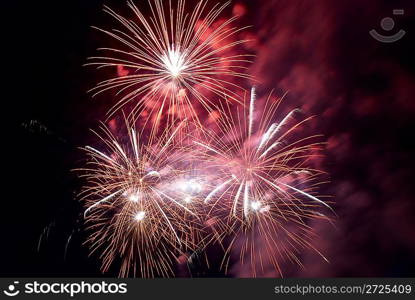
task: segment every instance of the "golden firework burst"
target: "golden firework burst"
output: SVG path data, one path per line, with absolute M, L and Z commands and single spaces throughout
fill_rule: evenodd
M 191 14 L 185 13 L 185 0 L 179 0 L 175 3 L 158 0 L 148 2 L 151 17 L 147 18 L 131 1 L 127 3 L 134 14 L 134 19 L 127 19 L 106 6 L 105 10 L 123 26 L 123 30 L 115 29 L 111 31 L 96 28 L 119 42 L 119 48 L 100 48 L 105 55 L 90 58 L 88 65 L 94 65 L 100 67 L 121 67 L 125 74 L 102 81 L 93 89 L 94 95 L 110 90 L 115 90 L 119 98 L 108 114 L 111 115 L 128 103 L 132 103 L 130 117 L 135 121 L 138 117 L 145 121 L 143 127 L 150 121 L 155 132 L 164 118 L 169 123 L 183 118 L 199 120 L 196 105 L 200 105 L 210 112 L 216 108 L 215 98 L 237 101 L 240 88 L 235 82 L 238 78 L 251 78 L 242 71 L 247 67 L 248 55 L 237 54 L 231 50 L 246 41 L 237 39 L 237 33 L 243 28 L 237 28 L 234 24 L 237 16 L 220 22 L 218 18 L 228 4 L 214 5 L 211 9 L 207 9 L 207 1 L 200 1 L 194 6 Z

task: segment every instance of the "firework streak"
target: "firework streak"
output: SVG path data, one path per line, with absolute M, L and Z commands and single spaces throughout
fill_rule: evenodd
M 121 259 L 120 276 L 134 275 L 148 277 L 173 275 L 172 261 L 185 251 L 195 249 L 200 246 L 198 227 L 198 216 L 193 209 L 191 203 L 192 191 L 176 188 L 187 181 L 183 180 L 186 169 L 181 168 L 186 152 L 175 143 L 176 134 L 162 134 L 151 146 L 142 141 L 136 130 L 127 125 L 126 139 L 115 137 L 108 128 L 102 126 L 101 133 L 95 133 L 103 144 L 98 148 L 88 146 L 84 148 L 90 158 L 87 167 L 79 170 L 86 179 L 87 183 L 81 195 L 87 206 L 84 215 L 90 234 L 88 241 L 92 251 L 100 251 L 103 262 L 102 270 L 106 273 L 114 260 Z

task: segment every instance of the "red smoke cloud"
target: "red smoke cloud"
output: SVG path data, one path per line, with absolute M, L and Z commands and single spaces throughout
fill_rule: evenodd
M 415 242 L 413 235 L 415 206 L 412 195 L 413 143 L 408 141 L 412 135 L 414 104 L 414 69 L 407 51 L 412 48 L 407 37 L 391 45 L 381 43 L 369 37 L 368 30 L 375 28 L 379 30 L 379 20 L 391 13 L 393 8 L 387 1 L 375 2 L 349 1 L 345 3 L 330 1 L 261 1 L 258 5 L 246 1 L 234 6 L 233 13 L 242 15 L 241 22 L 254 24 L 249 33 L 241 33 L 240 38 L 252 37 L 252 41 L 247 48 L 255 52 L 256 57 L 249 71 L 259 80 L 258 91 L 265 94 L 273 89 L 281 94 L 289 91 L 283 104 L 288 110 L 299 106 L 306 115 L 317 114 L 313 130 L 326 135 L 326 157 L 320 162 L 331 175 L 331 182 L 326 189 L 336 203 L 334 207 L 338 216 L 333 225 L 317 221 L 312 224 L 320 234 L 315 243 L 331 263 L 326 263 L 312 252 L 303 253 L 304 269 L 293 266 L 287 266 L 286 276 L 314 277 L 343 276 L 414 276 L 414 261 L 411 253 L 415 252 Z M 246 267 L 234 265 L 231 273 L 236 276 L 247 276 Z M 405 16 L 395 21 L 399 27 L 404 27 L 412 12 L 406 9 Z M 269 271 L 265 276 L 277 276 L 276 272 Z M 405 1 L 401 1 L 402 8 L 409 7 Z

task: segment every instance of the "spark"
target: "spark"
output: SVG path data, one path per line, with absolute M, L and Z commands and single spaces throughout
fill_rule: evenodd
M 249 111 L 249 123 L 248 128 L 249 126 L 249 134 L 248 132 L 249 138 L 252 134 L 252 131 L 254 118 L 253 113 L 254 115 L 254 108 L 256 97 L 256 92 L 255 87 L 252 87 L 251 90 L 250 102 Z
M 114 197 L 114 196 L 120 192 L 121 191 L 117 191 L 109 195 L 98 201 L 86 209 L 84 213 L 84 218 L 88 213 L 88 212 L 94 208 L 95 207 L 109 200 Z
M 224 182 L 218 186 L 211 192 L 208 195 L 205 199 L 204 202 L 207 203 L 220 191 L 227 185 L 232 181 L 234 180 L 233 176 L 232 178 Z
M 133 202 L 138 202 L 139 200 L 139 196 L 136 194 L 131 194 L 128 199 Z
M 279 183 L 291 189 L 292 189 L 297 192 L 308 197 L 317 202 L 323 205 L 332 210 L 332 209 L 328 204 L 312 195 L 289 185 L 284 183 Z
M 257 201 L 253 201 L 252 203 L 251 201 L 251 208 L 256 211 L 260 209 L 261 207 L 261 202 Z

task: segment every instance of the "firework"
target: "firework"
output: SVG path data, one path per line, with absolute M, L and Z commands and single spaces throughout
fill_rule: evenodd
M 92 90 L 97 94 L 109 90 L 115 90 L 119 99 L 109 112 L 109 116 L 130 102 L 130 118 L 145 120 L 143 127 L 150 121 L 153 130 L 157 130 L 163 118 L 168 124 L 176 119 L 198 119 L 196 112 L 198 105 L 210 112 L 216 108 L 212 97 L 237 101 L 238 87 L 233 81 L 239 78 L 249 78 L 242 72 L 246 67 L 247 55 L 239 55 L 229 51 L 245 41 L 235 39 L 240 29 L 234 26 L 236 16 L 218 23 L 218 17 L 228 4 L 220 5 L 216 4 L 208 11 L 206 1 L 201 1 L 194 6 L 190 15 L 185 12 L 185 0 L 179 0 L 175 3 L 160 0 L 148 1 L 152 17 L 148 18 L 131 2 L 127 2 L 134 14 L 134 20 L 127 19 L 105 6 L 105 10 L 123 26 L 123 30 L 108 30 L 98 29 L 115 39 L 120 46 L 116 48 L 101 48 L 105 55 L 91 58 L 90 64 L 100 67 L 117 67 L 122 71 L 120 76 L 103 81 Z
M 180 188 L 177 182 L 182 182 L 187 172 L 187 166 L 182 163 L 185 159 L 185 151 L 176 145 L 175 138 L 181 126 L 185 126 L 183 121 L 173 130 L 160 134 L 158 139 L 153 138 L 150 143 L 141 138 L 134 128 L 129 126 L 126 120 L 128 134 L 117 133 L 117 137 L 103 124 L 100 133 L 95 132 L 101 142 L 101 147 L 83 147 L 89 158 L 87 167 L 79 170 L 86 179 L 86 185 L 81 194 L 81 200 L 85 203 L 86 209 L 84 215 L 89 232 L 88 244 L 92 253 L 99 252 L 102 260 L 102 272 L 108 272 L 115 261 L 120 262 L 119 276 L 139 275 L 143 277 L 170 276 L 174 275 L 173 264 L 178 257 L 187 251 L 192 251 L 200 246 L 198 227 L 198 218 L 188 197 L 198 192 Z
M 215 182 L 215 186 L 205 197 L 204 202 L 211 207 L 209 215 L 216 220 L 217 235 L 221 241 L 227 237 L 230 241 L 226 253 L 239 249 L 239 254 L 242 261 L 249 260 L 253 277 L 267 269 L 270 264 L 282 276 L 280 257 L 285 258 L 301 265 L 299 254 L 301 249 L 310 248 L 321 254 L 312 244 L 313 231 L 309 224 L 311 219 L 329 219 L 321 212 L 322 208 L 331 209 L 328 204 L 316 195 L 316 188 L 323 183 L 320 179 L 324 172 L 312 167 L 312 160 L 322 145 L 318 135 L 302 137 L 302 129 L 313 117 L 297 120 L 296 116 L 300 114 L 300 110 L 296 109 L 279 118 L 277 112 L 282 99 L 274 100 L 269 96 L 261 110 L 263 114 L 257 114 L 255 89 L 252 89 L 250 100 L 242 109 L 238 108 L 233 113 L 229 106 L 223 108 L 226 113 L 222 115 L 219 124 L 219 132 L 210 131 L 206 132 L 207 140 L 193 142 L 199 148 L 198 155 L 207 172 L 212 174 L 211 183 Z M 226 255 L 223 263 L 226 268 L 230 256 Z
M 234 26 L 236 17 L 224 20 L 217 19 L 229 3 L 214 5 L 210 10 L 204 0 L 199 2 L 187 14 L 185 0 L 149 1 L 149 18 L 129 0 L 128 5 L 133 13 L 134 19 L 126 18 L 106 6 L 104 10 L 119 22 L 121 29 L 107 30 L 96 28 L 113 38 L 117 46 L 99 49 L 103 55 L 90 58 L 89 66 L 117 68 L 118 76 L 102 81 L 92 90 L 95 95 L 108 91 L 116 92 L 116 102 L 108 113 L 109 118 L 122 108 L 130 112 L 125 119 L 128 134 L 114 133 L 103 125 L 101 134 L 96 133 L 105 148 L 88 146 L 84 148 L 89 158 L 88 166 L 81 170 L 87 182 L 81 195 L 86 207 L 84 215 L 90 233 L 88 241 L 92 253 L 100 253 L 103 273 L 120 261 L 120 276 L 137 275 L 145 277 L 168 276 L 174 275 L 174 261 L 181 263 L 200 257 L 206 246 L 213 242 L 220 244 L 226 252 L 222 264 L 227 269 L 231 254 L 238 253 L 243 264 L 247 259 L 253 276 L 266 272 L 269 265 L 282 276 L 281 257 L 301 265 L 300 254 L 303 249 L 312 249 L 325 258 L 312 244 L 313 230 L 312 221 L 319 219 L 330 220 L 324 210 L 332 210 L 324 197 L 316 193 L 326 174 L 314 165 L 314 158 L 318 156 L 323 144 L 319 135 L 304 136 L 304 129 L 313 117 L 298 119 L 302 111 L 295 109 L 282 116 L 278 115 L 282 99 L 274 100 L 270 95 L 264 103 L 258 102 L 254 87 L 249 97 L 241 97 L 243 90 L 236 82 L 252 78 L 244 73 L 248 62 L 248 55 L 239 54 L 238 47 L 244 42 L 236 37 L 241 29 Z M 200 108 L 211 115 L 213 129 L 206 129 L 199 118 Z M 129 124 L 138 125 L 139 132 Z

